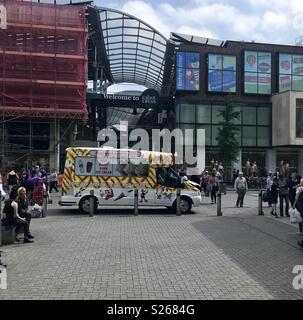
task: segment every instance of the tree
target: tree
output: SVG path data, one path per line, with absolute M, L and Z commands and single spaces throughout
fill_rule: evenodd
M 230 167 L 232 161 L 237 160 L 237 156 L 240 149 L 240 146 L 236 136 L 240 129 L 235 125 L 235 120 L 240 119 L 240 112 L 234 110 L 235 104 L 229 101 L 225 101 L 225 108 L 219 112 L 218 117 L 222 117 L 222 121 L 219 122 L 220 128 L 218 131 L 218 135 L 216 139 L 218 143 L 219 151 L 219 160 L 222 161 L 224 168 Z

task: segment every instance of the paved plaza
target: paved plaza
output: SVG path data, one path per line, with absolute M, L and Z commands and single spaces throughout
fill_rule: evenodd
M 80 214 L 76 208 L 60 208 L 56 203 L 59 197 L 54 197 L 54 203 L 50 207 L 46 218 L 33 219 L 31 227 L 36 242 L 29 244 L 18 243 L 3 247 L 3 262 L 8 263 L 8 290 L 0 290 L 0 299 L 179 299 L 303 299 L 303 290 L 293 290 L 292 283 L 294 276 L 292 272 L 294 265 L 303 265 L 303 251 L 297 245 L 297 226 L 290 225 L 287 218 L 271 218 L 268 207 L 264 208 L 265 216 L 258 216 L 257 206 L 258 202 L 257 193 L 252 191 L 246 196 L 244 208 L 235 208 L 236 195 L 231 191 L 222 197 L 222 217 L 217 216 L 216 206 L 210 204 L 210 198 L 203 198 L 203 204 L 188 215 L 177 216 L 164 208 L 141 210 L 139 216 L 134 216 L 131 209 L 122 208 L 100 210 L 93 218 Z

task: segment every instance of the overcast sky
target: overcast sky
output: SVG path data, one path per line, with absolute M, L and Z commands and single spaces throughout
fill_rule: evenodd
M 295 39 L 303 34 L 303 4 L 302 0 L 166 0 L 147 0 L 143 1 L 139 0 L 95 0 L 95 4 L 105 7 L 114 8 L 131 14 L 143 20 L 155 28 L 165 36 L 169 37 L 171 31 L 224 40 L 239 40 L 274 43 L 287 44 L 295 45 Z

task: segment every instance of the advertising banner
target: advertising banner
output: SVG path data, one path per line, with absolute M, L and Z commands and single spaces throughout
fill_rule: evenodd
M 176 90 L 196 91 L 200 91 L 200 54 L 192 52 L 178 52 L 176 59 Z
M 236 57 L 234 56 L 223 55 L 209 54 L 208 57 L 208 91 L 215 92 L 236 92 Z
M 244 90 L 245 93 L 258 94 L 271 94 L 271 53 L 269 52 L 245 51 L 244 56 Z

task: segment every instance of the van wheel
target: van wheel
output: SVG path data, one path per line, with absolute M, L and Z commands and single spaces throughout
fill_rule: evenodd
M 87 196 L 81 199 L 79 203 L 79 209 L 81 213 L 85 214 L 89 214 L 90 210 L 90 198 L 91 197 Z M 98 204 L 97 205 L 97 200 L 98 199 L 94 198 L 94 210 L 96 213 Z
M 191 212 L 192 204 L 191 200 L 187 197 L 181 197 L 180 202 L 180 210 L 182 214 L 187 214 Z M 172 208 L 175 212 L 176 210 L 176 199 L 173 204 Z

